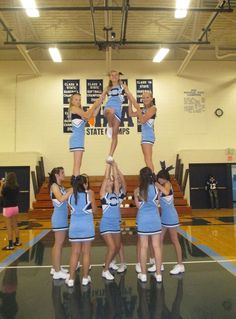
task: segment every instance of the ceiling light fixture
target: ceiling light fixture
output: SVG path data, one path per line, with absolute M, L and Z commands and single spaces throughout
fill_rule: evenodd
M 175 18 L 180 19 L 185 18 L 188 12 L 187 10 L 189 7 L 190 0 L 176 0 L 176 5 Z
M 53 61 L 53 62 L 58 63 L 62 62 L 62 59 L 59 51 L 58 48 L 52 47 L 53 48 L 49 48 L 49 52 L 51 57 Z
M 26 12 L 26 14 L 30 17 L 39 17 L 40 15 L 36 5 L 35 0 L 21 0 L 21 3 L 24 8 L 25 8 Z
M 158 63 L 160 63 L 166 56 L 169 53 L 170 49 L 168 48 L 160 48 L 157 52 L 154 58 L 153 57 L 153 62 Z

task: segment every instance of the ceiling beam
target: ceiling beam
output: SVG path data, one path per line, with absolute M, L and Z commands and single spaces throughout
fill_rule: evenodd
M 55 6 L 53 7 L 38 7 L 36 8 L 40 11 L 90 11 L 92 7 L 88 6 L 74 6 L 68 7 L 70 6 L 63 7 Z M 128 11 L 143 11 L 141 12 L 150 11 L 167 11 L 172 12 L 176 10 L 176 8 L 174 7 L 146 7 L 130 6 Z M 188 11 L 191 12 L 233 12 L 233 9 L 229 6 L 226 8 L 213 8 L 203 7 L 199 8 L 195 7 L 188 8 Z M 121 6 L 110 6 L 106 5 L 104 6 L 93 6 L 93 10 L 96 11 L 120 11 L 122 12 L 123 7 Z M 15 11 L 24 11 L 26 10 L 22 7 L 0 7 L 0 11 L 6 12 Z
M 177 72 L 178 77 L 179 76 L 182 74 L 189 63 L 191 59 L 196 52 L 199 47 L 200 42 L 199 44 L 193 44 L 190 48 L 188 53 L 181 65 Z M 201 41 L 205 35 L 206 37 L 207 35 L 208 30 L 209 32 L 210 27 L 215 20 L 219 13 L 220 12 L 215 12 L 209 17 L 208 21 L 205 26 L 202 30 L 203 30 L 199 36 L 198 39 Z M 227 1 L 221 1 L 223 0 L 219 1 L 216 7 L 217 8 L 223 8 Z
M 35 75 L 39 76 L 40 75 L 40 71 L 39 70 L 33 61 L 28 53 L 27 49 L 26 49 L 25 45 L 21 44 L 16 44 L 16 46 L 19 51 L 24 58 L 28 65 L 31 69 Z M 7 25 L 7 23 L 1 12 L 0 13 L 0 22 L 7 33 L 8 37 L 9 35 L 12 41 L 17 41 L 17 37 L 15 35 L 9 28 Z
M 48 45 L 52 45 L 50 44 L 59 45 L 97 45 L 102 48 L 105 47 L 113 46 L 140 45 L 159 45 L 163 44 L 176 46 L 179 45 L 191 45 L 195 44 L 200 45 L 210 44 L 210 42 L 208 41 L 155 41 L 125 41 L 124 43 L 120 43 L 120 41 L 110 41 L 112 40 L 104 41 L 97 41 L 95 44 L 94 41 L 77 41 L 71 40 L 73 41 L 5 41 L 4 44 L 7 45 L 20 45 L 43 45 L 41 46 Z

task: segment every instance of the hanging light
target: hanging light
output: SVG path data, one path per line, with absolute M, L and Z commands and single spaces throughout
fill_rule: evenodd
M 39 17 L 40 15 L 36 5 L 35 0 L 21 0 L 21 3 L 24 8 L 25 8 L 26 12 L 26 14 L 30 17 Z
M 166 56 L 169 53 L 170 49 L 168 48 L 160 48 L 157 52 L 153 59 L 153 62 L 158 63 L 160 63 Z
M 49 52 L 51 57 L 53 61 L 53 62 L 58 63 L 62 62 L 62 60 L 61 55 L 58 49 L 59 48 L 51 47 L 53 48 L 49 48 Z
M 188 12 L 187 10 L 189 6 L 190 0 L 176 0 L 176 5 L 175 18 L 179 19 L 184 18 L 185 18 Z

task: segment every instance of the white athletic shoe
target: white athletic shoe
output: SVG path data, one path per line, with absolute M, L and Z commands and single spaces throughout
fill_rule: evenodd
M 66 269 L 62 267 L 61 266 L 60 271 L 61 271 L 65 273 L 68 273 L 68 269 Z M 53 268 L 51 268 L 50 273 L 50 275 L 54 275 L 55 271 L 55 269 Z
M 116 271 L 119 269 L 119 265 L 118 267 L 117 264 L 114 262 L 116 261 L 112 261 L 109 266 L 109 268 L 115 271 Z
M 156 272 L 156 266 L 154 263 L 152 266 L 148 268 L 148 272 Z M 161 264 L 161 271 L 164 271 L 164 266 L 165 265 Z
M 127 267 L 128 266 L 124 263 L 120 264 L 120 265 L 118 269 L 117 268 L 117 273 L 122 273 L 126 271 Z
M 155 264 L 155 258 L 150 258 L 149 261 L 150 264 Z
M 70 274 L 61 271 L 57 272 L 55 271 L 53 275 L 53 279 L 67 279 L 69 275 Z
M 102 272 L 102 277 L 106 279 L 107 280 L 114 280 L 114 276 L 111 274 L 109 270 L 105 271 Z
M 77 265 L 76 270 L 78 270 L 81 266 L 80 261 L 79 261 Z
M 106 131 L 107 137 L 111 139 L 112 137 L 112 127 L 110 127 L 107 123 L 107 133 Z
M 135 265 L 135 269 L 137 273 L 141 273 L 141 267 L 140 263 L 138 263 Z
M 178 264 L 174 266 L 174 267 L 170 272 L 170 274 L 175 275 L 182 273 L 183 273 L 185 272 L 185 268 L 183 264 Z
M 66 285 L 71 288 L 72 287 L 74 287 L 74 280 L 69 278 L 69 276 L 65 281 Z
M 138 273 L 137 278 L 142 282 L 147 282 L 147 275 L 146 274 Z
M 114 160 L 112 156 L 109 155 L 106 159 L 106 163 L 111 164 L 113 161 Z
M 88 285 L 91 281 L 91 277 L 89 275 L 87 278 L 83 277 L 82 280 L 82 285 L 84 286 Z
M 162 275 L 160 274 L 159 276 L 156 272 L 154 275 L 154 276 L 157 282 L 160 283 L 162 282 Z

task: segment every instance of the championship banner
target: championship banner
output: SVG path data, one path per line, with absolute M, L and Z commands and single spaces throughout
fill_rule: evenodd
M 98 99 L 101 94 L 102 94 L 103 90 L 103 80 L 101 79 L 87 79 L 86 89 L 87 97 L 87 104 L 90 105 L 94 103 L 96 99 Z
M 63 107 L 63 133 L 71 133 L 72 131 L 72 126 L 71 119 L 69 117 L 69 108 L 67 107 Z
M 125 105 L 129 104 L 128 103 L 128 98 L 126 94 L 124 96 L 124 100 L 122 104 Z M 128 79 L 122 79 L 122 82 L 126 84 L 128 87 Z
M 142 103 L 142 95 L 144 91 L 149 91 L 153 92 L 153 80 L 151 79 L 136 79 L 136 95 L 137 101 L 138 103 Z
M 70 96 L 74 93 L 80 92 L 80 80 L 63 80 L 63 105 L 67 105 L 69 104 L 69 100 Z

